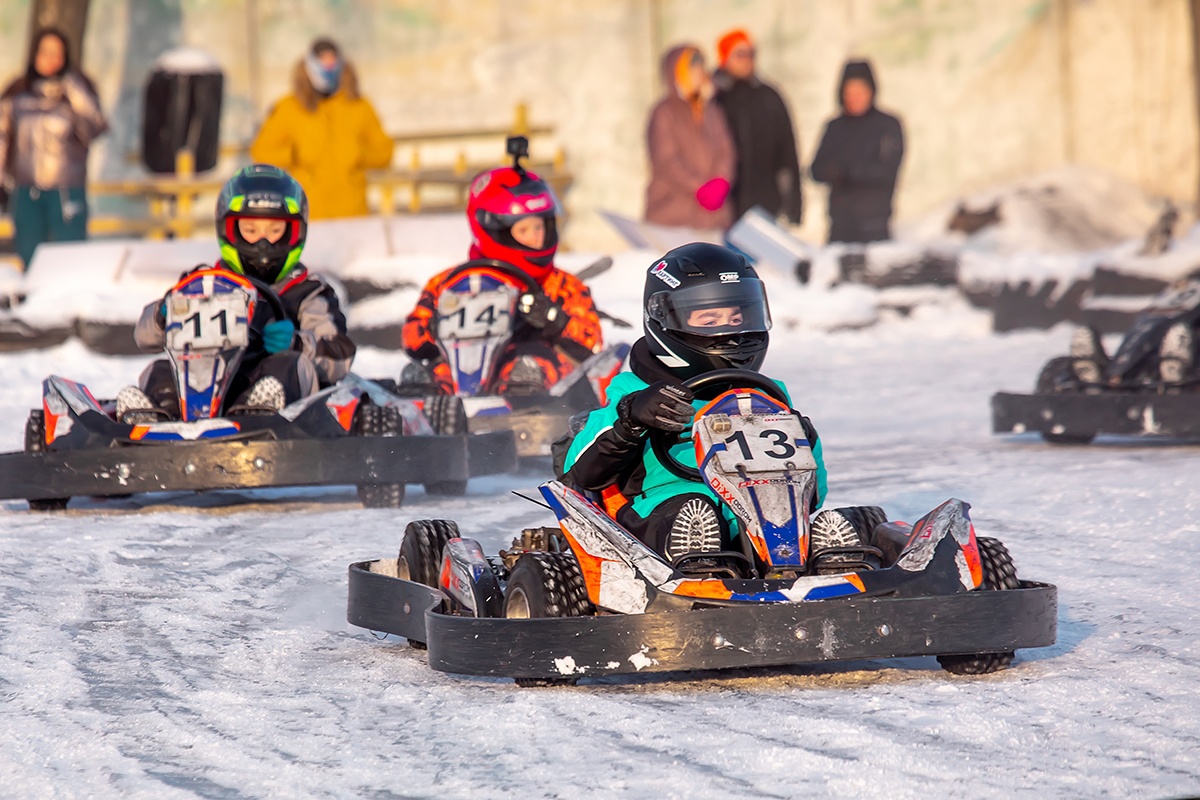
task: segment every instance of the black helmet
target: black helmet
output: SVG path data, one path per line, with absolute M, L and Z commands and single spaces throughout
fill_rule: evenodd
M 222 259 L 231 270 L 256 277 L 268 283 L 277 283 L 298 263 L 307 235 L 308 207 L 307 198 L 300 184 L 286 172 L 274 166 L 256 164 L 243 169 L 227 182 L 218 197 L 216 209 L 216 228 Z M 288 230 L 276 244 L 263 239 L 251 244 L 241 236 L 237 223 L 240 218 L 258 218 L 281 219 L 288 222 Z
M 648 269 L 644 294 L 646 344 L 660 362 L 683 380 L 717 369 L 734 368 L 758 370 L 764 360 L 769 341 L 770 317 L 764 285 L 754 270 L 742 256 L 725 247 L 704 243 L 692 243 L 671 250 Z

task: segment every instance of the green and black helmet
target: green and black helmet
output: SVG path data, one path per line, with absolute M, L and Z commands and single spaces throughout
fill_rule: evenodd
M 307 237 L 308 205 L 306 195 L 299 183 L 285 171 L 271 165 L 255 164 L 242 169 L 225 184 L 217 200 L 216 225 L 222 259 L 229 268 L 273 284 L 283 280 L 299 261 Z M 265 238 L 250 244 L 239 231 L 238 219 L 282 219 L 288 223 L 285 233 L 274 243 Z

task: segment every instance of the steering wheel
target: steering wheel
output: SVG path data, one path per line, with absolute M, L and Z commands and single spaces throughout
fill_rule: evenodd
M 779 384 L 758 372 L 739 369 L 723 369 L 709 372 L 684 381 L 682 385 L 695 393 L 718 387 L 722 390 L 751 388 L 760 390 L 769 396 L 786 405 L 790 405 L 786 394 Z M 698 468 L 683 464 L 672 455 L 670 448 L 685 439 L 681 434 L 651 428 L 648 439 L 653 453 L 668 471 L 682 479 L 697 482 L 704 482 Z
M 470 260 L 453 268 L 447 276 L 444 283 L 448 284 L 461 274 L 470 270 L 480 268 L 490 268 L 503 273 L 517 280 L 523 286 L 523 293 L 529 293 L 538 296 L 545 296 L 541 286 L 530 276 L 510 263 L 495 259 L 484 258 Z
M 272 321 L 281 321 L 291 319 L 281 299 L 270 285 L 258 278 L 247 274 L 241 276 L 251 283 L 266 303 L 272 315 Z

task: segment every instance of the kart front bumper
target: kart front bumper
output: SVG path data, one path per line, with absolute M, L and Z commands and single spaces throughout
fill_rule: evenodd
M 472 435 L 511 431 L 516 444 L 517 455 L 522 458 L 550 457 L 551 445 L 568 430 L 569 421 L 574 411 L 562 407 L 548 410 L 527 409 L 504 414 L 474 417 L 469 420 L 469 429 Z
M 1182 437 L 1200 435 L 1200 393 L 1165 394 L 1104 391 L 1095 393 L 1024 394 L 998 393 L 992 397 L 993 431 L 997 433 L 1037 432 L 1070 437 L 1089 437 L 1098 433 L 1131 435 L 1144 434 L 1157 434 Z
M 327 439 L 253 440 L 222 440 L 136 445 L 0 455 L 0 498 L 66 498 L 76 496 L 102 496 L 161 491 L 183 491 L 323 485 L 354 485 L 466 480 L 473 476 L 507 472 L 516 468 L 516 453 L 512 434 L 500 433 L 465 436 L 344 437 Z
M 453 616 L 441 612 L 444 597 L 438 590 L 386 574 L 386 561 L 352 563 L 349 569 L 348 622 L 357 626 L 427 643 L 430 667 L 455 674 L 544 679 L 582 678 L 620 674 L 701 670 L 919 656 L 1002 652 L 1053 645 L 1057 636 L 1057 588 L 1051 585 L 1024 581 L 1017 590 L 968 592 L 911 598 L 844 598 L 798 603 L 751 604 L 675 612 L 518 620 Z

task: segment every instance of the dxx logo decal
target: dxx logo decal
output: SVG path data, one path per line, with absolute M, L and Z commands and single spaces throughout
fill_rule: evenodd
M 743 488 L 766 485 L 777 485 L 798 484 L 798 481 L 788 478 L 761 478 L 757 479 L 749 479 L 738 482 L 738 488 Z

